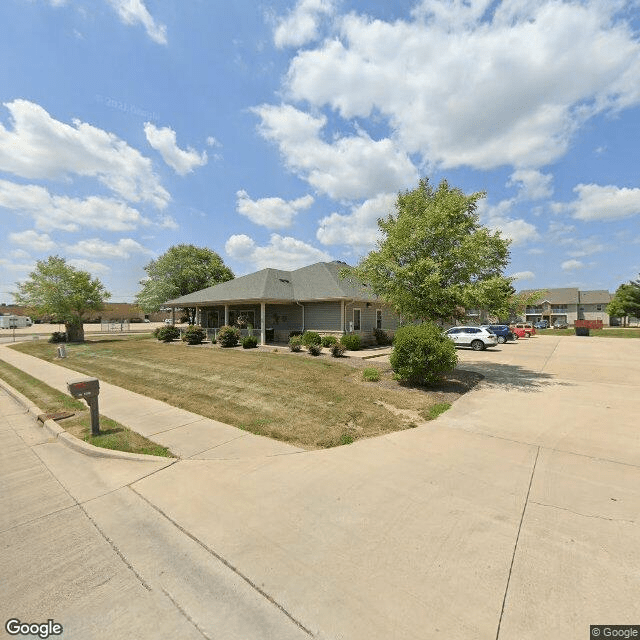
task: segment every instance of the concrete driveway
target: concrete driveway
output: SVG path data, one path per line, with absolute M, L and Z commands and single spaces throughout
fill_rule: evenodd
M 479 353 L 460 351 L 462 365 L 485 373 L 487 380 L 436 421 L 421 427 L 335 449 L 268 459 L 181 463 L 135 484 L 136 491 L 251 578 L 317 637 L 354 639 L 425 638 L 494 639 L 589 638 L 589 624 L 640 623 L 640 434 L 637 423 L 640 406 L 640 340 L 539 337 Z
M 590 624 L 639 624 L 640 618 L 640 501 L 640 340 L 543 336 L 482 352 L 460 351 L 461 366 L 481 371 L 487 379 L 437 420 L 420 427 L 329 450 L 223 460 L 184 460 L 96 496 L 84 496 L 61 459 L 47 459 L 49 469 L 128 564 L 154 590 L 170 593 L 175 605 L 204 637 L 218 637 L 226 620 L 214 612 L 218 597 L 207 576 L 220 568 L 233 573 L 249 591 L 238 602 L 271 603 L 272 628 L 230 637 L 278 639 L 284 628 L 294 635 L 331 639 L 498 639 L 531 640 L 540 638 L 587 639 Z M 198 570 L 200 554 L 209 565 L 206 573 Z M 174 554 L 164 553 L 169 540 Z

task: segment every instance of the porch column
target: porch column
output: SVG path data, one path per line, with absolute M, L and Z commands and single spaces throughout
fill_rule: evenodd
M 263 302 L 261 302 L 261 344 L 264 345 L 266 344 L 266 326 L 265 328 L 266 320 L 266 304 Z
M 197 325 L 201 325 L 200 318 L 199 319 L 200 313 L 200 309 L 197 305 L 195 309 L 195 313 L 194 324 Z
M 224 312 L 225 317 L 224 324 L 226 326 L 228 326 L 229 322 L 229 306 L 226 304 L 225 303 Z
M 346 328 L 345 324 L 346 320 L 346 304 L 344 300 L 342 300 L 341 303 L 341 328 L 343 333 L 346 333 Z

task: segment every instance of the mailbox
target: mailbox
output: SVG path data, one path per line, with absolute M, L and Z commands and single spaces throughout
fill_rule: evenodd
M 70 393 L 74 398 L 83 399 L 92 398 L 98 396 L 99 392 L 99 380 L 96 378 L 84 378 L 70 381 L 67 382 L 68 389 Z
M 83 378 L 72 380 L 67 382 L 67 386 L 70 393 L 74 398 L 85 400 L 89 406 L 90 410 L 92 435 L 99 435 L 99 410 L 98 406 L 99 382 L 98 378 Z

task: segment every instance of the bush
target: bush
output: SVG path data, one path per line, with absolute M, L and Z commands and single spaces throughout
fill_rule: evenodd
M 236 347 L 240 339 L 240 332 L 239 328 L 228 326 L 229 325 L 221 327 L 218 331 L 217 336 L 217 341 L 221 347 L 226 348 Z
M 340 342 L 345 348 L 347 350 L 353 351 L 361 349 L 361 337 L 357 334 L 345 334 L 340 338 Z
M 303 332 L 298 330 L 294 330 L 289 333 L 289 338 L 291 338 L 295 336 L 302 336 L 303 334 Z
M 338 342 L 337 338 L 335 336 L 329 335 L 331 336 L 323 336 L 321 339 L 321 343 L 323 347 L 330 347 Z
M 256 336 L 251 335 L 246 337 L 245 337 L 241 340 L 241 344 L 244 349 L 256 348 L 258 343 L 258 340 Z
M 336 343 L 330 346 L 330 351 L 332 356 L 337 358 L 343 356 L 346 349 L 344 345 L 338 342 L 336 342 Z
M 185 331 L 182 338 L 183 341 L 190 345 L 194 345 L 201 344 L 206 338 L 206 332 L 201 326 L 197 325 L 190 325 Z
M 156 335 L 157 339 L 166 343 L 170 342 L 176 339 L 180 336 L 180 331 L 176 327 L 172 325 L 168 325 L 160 328 Z
M 317 356 L 321 354 L 322 348 L 321 344 L 317 344 L 314 343 L 307 345 L 307 349 L 310 355 L 315 356 Z
M 365 381 L 376 382 L 380 380 L 380 371 L 376 368 L 365 368 L 363 371 L 363 378 Z
M 290 351 L 295 352 L 300 352 L 302 345 L 302 339 L 301 334 L 297 334 L 290 337 L 289 342 L 289 347 Z
M 163 327 L 157 327 L 153 330 L 152 335 L 154 338 L 158 338 L 158 335 L 160 331 Z
M 50 343 L 62 343 L 67 342 L 67 336 L 65 332 L 53 332 L 48 341 Z
M 457 356 L 454 343 L 444 335 L 440 327 L 432 323 L 427 323 L 417 326 L 406 326 L 399 328 L 394 337 L 394 348 L 390 358 L 390 363 L 397 379 L 416 384 L 424 384 L 428 385 L 437 383 L 445 373 L 453 370 L 457 363 Z
M 384 331 L 375 327 L 374 333 L 376 344 L 382 346 L 391 344 L 391 340 L 388 334 Z
M 312 331 L 306 331 L 302 336 L 302 343 L 305 347 L 309 347 L 311 345 L 321 345 L 321 338 L 318 332 Z

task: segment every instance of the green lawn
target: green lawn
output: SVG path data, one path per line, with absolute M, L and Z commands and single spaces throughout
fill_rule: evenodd
M 633 327 L 631 328 L 627 328 L 613 327 L 615 328 L 590 329 L 590 336 L 598 337 L 621 338 L 640 338 L 640 328 Z M 567 329 L 550 329 L 538 330 L 536 331 L 542 335 L 575 335 L 575 328 L 569 328 Z
M 68 344 L 65 366 L 142 394 L 246 430 L 308 448 L 330 447 L 358 439 L 407 428 L 408 421 L 383 406 L 413 410 L 427 419 L 435 416 L 431 406 L 454 401 L 463 385 L 458 385 L 457 391 L 404 389 L 392 380 L 392 373 L 388 365 L 366 365 L 380 368 L 380 382 L 362 381 L 362 370 L 326 356 L 315 358 L 306 354 L 276 353 L 257 350 L 223 349 L 218 346 L 189 346 L 179 342 L 165 344 L 151 338 L 136 337 L 129 339 L 92 339 L 83 344 Z M 26 342 L 15 346 L 19 350 L 50 361 L 55 359 L 55 345 L 41 342 Z
M 64 412 L 73 413 L 71 417 L 58 420 L 59 425 L 74 436 L 98 447 L 122 451 L 168 457 L 174 457 L 168 449 L 149 440 L 143 436 L 104 416 L 100 416 L 100 435 L 91 436 L 91 422 L 87 404 L 58 391 L 18 369 L 0 360 L 0 378 L 31 400 L 45 415 Z

